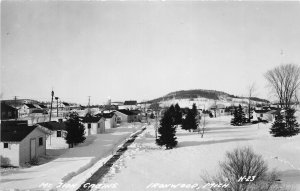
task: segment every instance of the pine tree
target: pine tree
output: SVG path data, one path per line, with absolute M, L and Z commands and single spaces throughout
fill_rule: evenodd
M 231 120 L 231 125 L 236 126 L 240 125 L 239 124 L 238 121 L 239 113 L 238 115 L 238 110 L 235 106 L 233 114 L 233 118 Z
M 238 119 L 239 125 L 241 125 L 246 122 L 245 114 L 241 105 L 239 105 L 238 110 L 239 115 Z
M 177 140 L 176 133 L 176 129 L 174 126 L 173 118 L 170 109 L 166 111 L 163 117 L 160 122 L 160 126 L 158 130 L 159 135 L 160 134 L 157 140 L 156 139 L 156 144 L 160 146 L 166 146 L 166 149 L 171 149 L 175 147 L 177 144 L 176 138 Z
M 286 127 L 288 136 L 293 136 L 298 134 L 300 130 L 298 127 L 299 127 L 299 123 L 298 125 L 295 115 L 294 117 L 295 109 L 290 108 L 286 110 Z
M 84 142 L 86 138 L 84 136 L 84 130 L 85 132 L 84 125 L 79 121 L 79 117 L 77 113 L 75 112 L 74 112 L 70 114 L 69 118 L 66 123 L 67 136 L 65 138 L 67 144 L 69 144 L 69 147 L 72 148 L 73 146 Z
M 275 116 L 275 120 L 270 129 L 270 135 L 271 133 L 274 137 L 285 136 L 287 132 L 285 127 L 286 125 L 284 121 L 284 117 L 282 116 L 280 112 Z
M 183 124 L 182 123 L 182 114 L 180 106 L 179 107 L 178 102 L 175 106 L 175 125 Z
M 176 121 L 175 117 L 176 115 L 176 111 L 174 105 L 171 105 L 168 110 L 172 118 L 172 124 L 175 125 L 175 121 Z
M 198 122 L 196 117 L 197 113 L 196 114 L 194 109 L 189 109 L 187 114 L 185 118 L 186 119 L 183 119 L 182 125 L 182 129 L 192 131 L 190 130 L 194 130 L 197 129 L 198 125 L 199 122 Z

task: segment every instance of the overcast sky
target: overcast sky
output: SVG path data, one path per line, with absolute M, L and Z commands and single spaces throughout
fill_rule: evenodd
M 16 95 L 20 98 L 50 99 L 51 88 L 54 88 L 55 95 L 66 101 L 72 101 L 86 104 L 90 95 L 92 103 L 102 103 L 109 97 L 114 101 L 122 101 L 130 99 L 139 100 L 148 100 L 162 96 L 172 91 L 194 89 L 208 89 L 224 91 L 236 95 L 246 95 L 248 85 L 255 82 L 257 87 L 257 96 L 264 98 L 269 98 L 263 73 L 282 63 L 289 63 L 300 64 L 300 2 L 160 2 L 124 2 L 76 1 L 60 2 L 52 1 L 40 2 L 34 1 L 28 2 L 11 2 L 1 1 L 1 88 L 2 98 L 9 99 Z

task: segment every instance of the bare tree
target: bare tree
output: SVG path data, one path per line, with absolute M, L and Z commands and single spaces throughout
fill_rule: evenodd
M 300 87 L 300 66 L 292 64 L 289 64 L 285 65 L 281 65 L 271 70 L 270 70 L 264 75 L 271 87 L 276 96 L 278 97 L 281 108 L 289 108 L 293 100 L 291 99 L 295 98 Z
M 251 120 L 251 98 L 253 97 L 256 90 L 255 83 L 251 83 L 253 84 L 249 85 L 247 89 L 248 89 L 248 121 L 250 124 Z

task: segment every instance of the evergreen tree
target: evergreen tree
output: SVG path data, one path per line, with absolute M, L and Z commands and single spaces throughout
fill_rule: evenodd
M 65 138 L 67 144 L 69 144 L 69 147 L 72 148 L 74 144 L 75 145 L 76 145 L 85 141 L 84 132 L 85 131 L 84 126 L 79 120 L 79 117 L 77 113 L 75 112 L 71 112 L 69 118 L 66 123 L 67 136 Z
M 240 104 L 238 108 L 235 107 L 232 120 L 231 121 L 231 125 L 236 126 L 240 126 L 244 123 L 246 122 L 245 114 L 241 105 Z
M 189 109 L 187 114 L 185 118 L 186 119 L 183 119 L 182 125 L 182 129 L 192 131 L 190 130 L 194 130 L 197 129 L 198 125 L 199 122 L 197 120 L 195 110 L 191 109 Z
M 171 105 L 168 109 L 169 113 L 171 116 L 172 120 L 172 124 L 175 125 L 175 121 L 176 121 L 175 117 L 176 115 L 176 111 L 174 105 Z
M 293 136 L 298 134 L 300 130 L 298 127 L 299 127 L 299 123 L 298 125 L 295 115 L 294 117 L 295 109 L 289 108 L 286 110 L 286 127 L 288 136 Z
M 287 136 L 286 135 L 287 132 L 285 127 L 286 125 L 284 121 L 284 117 L 282 116 L 280 112 L 275 116 L 275 120 L 270 129 L 270 133 L 275 137 L 283 136 Z
M 160 146 L 166 146 L 166 149 L 171 149 L 175 147 L 177 144 L 176 138 L 177 140 L 176 133 L 176 129 L 174 126 L 173 118 L 170 109 L 166 111 L 163 117 L 160 122 L 160 126 L 158 130 L 159 135 L 160 134 L 157 140 L 156 139 L 156 144 Z
M 231 125 L 236 126 L 240 125 L 238 123 L 238 111 L 236 107 L 235 106 L 233 114 L 233 118 L 231 120 Z
M 178 102 L 175 106 L 175 125 L 183 124 L 182 123 L 182 114 L 180 106 L 179 107 Z

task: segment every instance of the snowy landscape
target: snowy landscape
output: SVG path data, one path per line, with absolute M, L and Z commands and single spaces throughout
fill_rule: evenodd
M 299 1 L 120 1 L 93 0 L 61 1 L 56 0 L 34 1 L 21 0 L 17 1 L 4 0 L 0 2 L 1 10 L 0 117 L 0 191 L 197 191 L 300 191 L 300 5 Z

